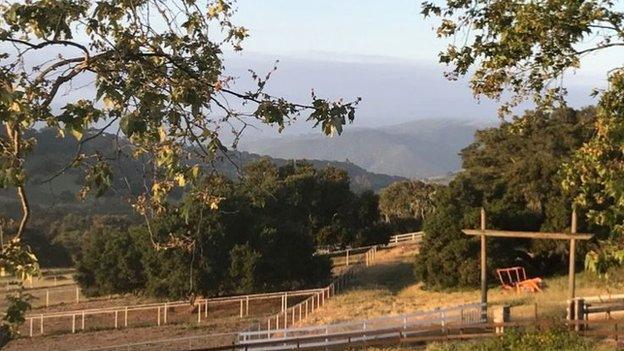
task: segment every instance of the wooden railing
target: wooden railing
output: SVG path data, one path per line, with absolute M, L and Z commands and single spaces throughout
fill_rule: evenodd
M 159 325 L 171 323 L 169 316 L 175 309 L 186 308 L 185 314 L 188 318 L 184 322 L 191 322 L 191 312 L 195 316 L 198 324 L 210 316 L 209 305 L 220 304 L 234 304 L 239 306 L 238 314 L 230 317 L 239 318 L 250 316 L 250 302 L 255 301 L 281 299 L 282 311 L 288 306 L 288 299 L 313 296 L 322 293 L 325 289 L 306 289 L 308 290 L 289 291 L 211 298 L 197 299 L 192 306 L 188 300 L 129 305 L 122 305 L 99 308 L 34 314 L 27 314 L 23 334 L 31 336 L 54 332 L 69 332 L 74 333 L 79 330 L 110 328 L 125 328 L 132 324 L 145 325 Z
M 555 328 L 567 327 L 571 329 L 579 329 L 579 335 L 597 338 L 610 338 L 616 341 L 622 340 L 624 336 L 623 321 L 614 319 L 586 321 L 547 320 L 529 320 L 514 322 L 497 323 L 477 322 L 438 324 L 426 326 L 419 325 L 404 327 L 389 327 L 372 330 L 334 333 L 325 335 L 302 335 L 286 341 L 279 339 L 260 340 L 252 345 L 240 343 L 215 347 L 191 349 L 195 351 L 255 350 L 290 350 L 294 349 L 309 350 L 331 350 L 360 349 L 370 347 L 386 347 L 400 345 L 424 344 L 430 342 L 434 342 L 488 338 L 498 336 L 510 329 L 529 330 L 548 330 Z
M 424 233 L 423 231 L 418 231 L 420 232 L 415 232 L 395 235 L 391 236 L 389 242 L 388 241 L 388 246 L 394 246 L 402 244 L 406 244 L 411 242 L 414 243 L 420 243 L 422 240 Z
M 569 310 L 572 309 L 576 311 L 575 314 L 576 319 L 581 319 L 585 320 L 589 319 L 590 315 L 598 314 L 602 314 L 604 313 L 607 318 L 611 318 L 611 313 L 624 311 L 624 294 L 618 294 L 616 295 L 605 295 L 585 297 L 579 297 L 572 300 L 568 300 L 568 315 L 570 315 Z
M 342 323 L 298 328 L 243 332 L 238 334 L 237 343 L 247 349 L 256 349 L 267 341 L 278 341 L 286 347 L 290 345 L 294 347 L 320 346 L 336 344 L 338 338 L 342 340 L 345 334 L 360 335 L 365 338 L 369 338 L 373 335 L 386 336 L 387 330 L 413 330 L 418 327 L 427 327 L 433 325 L 439 325 L 443 327 L 453 324 L 477 323 L 486 322 L 481 317 L 481 304 L 477 303 L 427 311 Z M 325 342 L 320 342 L 314 338 L 318 336 Z M 313 339 L 313 344 L 306 343 L 309 338 Z

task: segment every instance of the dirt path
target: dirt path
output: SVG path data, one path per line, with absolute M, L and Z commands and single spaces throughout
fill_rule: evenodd
M 4 349 L 8 351 L 59 351 L 80 350 L 108 347 L 132 343 L 153 342 L 153 344 L 132 346 L 130 350 L 141 350 L 149 347 L 153 350 L 188 350 L 189 346 L 193 347 L 206 346 L 216 346 L 228 344 L 233 341 L 234 335 L 207 336 L 208 334 L 223 333 L 229 333 L 234 330 L 242 329 L 255 321 L 253 318 L 248 320 L 216 321 L 201 326 L 191 325 L 175 325 L 156 327 L 133 328 L 118 330 L 103 330 L 83 333 L 50 335 L 30 338 L 26 337 L 12 341 Z M 187 340 L 167 342 L 156 342 L 160 340 L 185 337 Z M 110 348 L 105 350 L 129 350 L 125 346 L 124 348 Z

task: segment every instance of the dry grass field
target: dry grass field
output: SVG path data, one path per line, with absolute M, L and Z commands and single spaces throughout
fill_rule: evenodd
M 479 301 L 479 290 L 448 291 L 438 292 L 424 290 L 413 276 L 413 258 L 417 249 L 414 245 L 378 251 L 374 265 L 358 273 L 352 286 L 348 291 L 329 300 L 326 305 L 312 314 L 303 324 L 308 325 L 330 323 L 426 310 L 439 307 Z M 158 327 L 148 326 L 123 329 L 94 330 L 72 334 L 55 334 L 30 338 L 21 338 L 10 343 L 6 350 L 16 351 L 43 350 L 74 350 L 136 342 L 173 338 L 198 336 L 215 333 L 234 332 L 250 324 L 255 318 L 272 313 L 279 309 L 279 301 L 261 304 L 251 318 L 241 319 L 233 318 L 237 313 L 238 305 L 226 305 L 211 311 L 211 317 L 200 325 L 192 322 L 192 316 L 181 324 Z M 534 317 L 536 303 L 540 317 L 560 315 L 564 316 L 567 287 L 567 276 L 546 279 L 547 288 L 543 292 L 535 294 L 525 293 L 505 293 L 494 285 L 490 288 L 489 300 L 493 305 L 512 304 L 512 318 Z M 581 272 L 577 277 L 577 295 L 582 296 L 604 295 L 617 292 L 607 290 L 604 283 Z M 130 303 L 143 303 L 152 300 L 127 296 L 119 299 L 84 302 L 77 304 L 58 305 L 47 309 L 58 311 L 80 308 L 91 308 Z M 201 340 L 197 338 L 197 346 L 215 343 L 231 343 L 231 335 Z M 178 345 L 173 345 L 166 348 L 176 349 Z M 185 343 L 181 347 L 189 349 Z
M 406 313 L 431 309 L 438 307 L 478 302 L 480 298 L 480 290 L 434 291 L 424 290 L 421 284 L 416 281 L 413 275 L 413 248 L 404 247 L 378 252 L 376 265 L 358 273 L 352 289 L 334 298 L 305 321 L 305 325 L 333 323 L 357 319 L 365 319 L 386 315 Z M 527 317 L 533 318 L 535 314 L 535 304 L 537 304 L 538 317 L 565 316 L 565 301 L 567 297 L 567 275 L 545 279 L 546 289 L 539 293 L 516 293 L 504 292 L 492 282 L 489 292 L 489 302 L 494 305 L 508 304 L 512 306 L 512 319 Z M 584 273 L 577 273 L 577 296 L 589 296 L 615 294 L 619 292 L 608 289 L 605 283 Z

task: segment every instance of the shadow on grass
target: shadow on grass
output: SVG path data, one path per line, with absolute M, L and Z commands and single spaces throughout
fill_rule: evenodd
M 413 272 L 413 264 L 408 262 L 394 262 L 392 263 L 385 263 L 370 267 L 357 275 L 356 280 L 356 285 L 359 288 L 380 288 L 389 290 L 391 293 L 395 294 L 407 287 L 416 283 L 416 279 Z

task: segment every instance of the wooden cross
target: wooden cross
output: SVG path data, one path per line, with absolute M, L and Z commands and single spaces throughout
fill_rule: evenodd
M 575 260 L 576 240 L 587 240 L 593 237 L 593 234 L 583 233 L 577 233 L 577 220 L 576 209 L 573 209 L 571 223 L 571 228 L 570 232 L 541 232 L 519 231 L 491 230 L 486 230 L 486 219 L 485 210 L 481 208 L 481 229 L 463 229 L 462 232 L 467 235 L 480 236 L 481 246 L 481 302 L 485 307 L 487 303 L 487 262 L 486 237 L 521 238 L 537 239 L 556 240 L 570 240 L 569 261 L 569 275 L 568 280 L 569 300 L 573 301 L 575 297 Z M 570 311 L 569 318 L 574 315 Z

